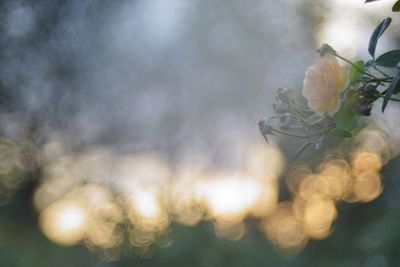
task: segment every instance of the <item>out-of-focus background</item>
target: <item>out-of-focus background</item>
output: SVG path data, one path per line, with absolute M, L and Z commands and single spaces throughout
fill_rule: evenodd
M 377 54 L 399 46 L 398 14 L 390 13 L 393 2 L 384 0 L 366 4 L 361 0 L 291 0 L 213 1 L 155 0 L 87 1 L 65 0 L 2 0 L 0 7 L 0 266 L 294 266 L 396 266 L 400 264 L 400 249 L 398 160 L 390 160 L 382 171 L 382 182 L 360 188 L 357 203 L 340 202 L 333 198 L 314 206 L 305 227 L 290 216 L 287 207 L 292 184 L 281 177 L 298 144 L 295 140 L 273 139 L 268 145 L 258 131 L 258 121 L 272 114 L 275 92 L 280 86 L 300 91 L 306 68 L 317 58 L 315 51 L 325 42 L 349 59 L 366 58 L 369 37 L 376 25 L 386 16 L 393 16 L 393 24 L 380 41 Z M 391 106 L 383 119 L 377 116 L 372 119 L 389 133 L 388 147 L 400 145 L 399 109 Z

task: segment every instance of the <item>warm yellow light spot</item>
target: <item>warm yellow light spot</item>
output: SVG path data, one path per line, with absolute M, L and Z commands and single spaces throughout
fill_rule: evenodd
M 133 201 L 136 212 L 141 216 L 147 219 L 150 219 L 155 218 L 160 214 L 161 210 L 160 204 L 155 194 L 149 191 L 141 190 L 137 190 L 132 196 L 132 201 Z
M 76 198 L 84 199 L 86 206 L 90 209 L 91 219 L 88 224 L 85 239 L 86 243 L 92 246 L 100 247 L 104 249 L 107 249 L 118 246 L 122 240 L 122 236 L 117 226 L 124 218 L 123 212 L 120 206 L 114 202 L 114 200 L 111 194 L 107 188 L 98 184 L 87 184 L 74 190 L 70 194 Z
M 261 227 L 272 242 L 276 244 L 285 249 L 292 250 L 299 250 L 305 245 L 307 241 L 307 237 L 304 231 L 302 223 L 295 215 L 292 208 L 291 204 L 284 202 L 279 205 L 262 223 Z
M 78 207 L 74 206 L 68 206 L 64 208 L 64 209 L 59 215 L 57 219 L 57 223 L 60 231 L 66 232 L 70 231 L 74 231 L 76 229 L 80 228 L 85 219 L 85 215 L 83 211 L 83 210 Z
M 165 208 L 167 204 L 165 198 L 168 193 L 169 188 L 167 183 L 170 175 L 170 171 L 169 167 L 162 157 L 156 153 L 148 153 L 127 155 L 119 158 L 114 167 L 111 175 L 115 178 L 114 182 L 117 189 L 121 194 L 127 210 L 127 217 L 132 224 L 138 231 L 155 233 L 164 230 L 169 224 L 169 214 Z
M 375 172 L 364 172 L 359 175 L 356 178 L 353 183 L 353 192 L 354 196 L 357 201 L 364 202 L 368 202 L 373 200 L 377 198 L 381 193 L 383 189 L 379 173 Z
M 164 230 L 169 224 L 169 215 L 165 208 L 165 205 L 161 198 L 162 192 L 155 190 L 158 188 L 152 188 L 144 186 L 143 187 L 139 187 L 125 196 L 127 203 L 129 221 L 136 227 L 138 231 L 153 232 L 158 232 Z
M 182 166 L 177 172 L 176 176 L 171 185 L 170 192 L 170 204 L 175 221 L 176 221 L 187 226 L 192 226 L 197 224 L 203 217 L 205 212 L 205 208 L 201 204 L 201 200 L 197 194 L 196 189 L 198 185 L 202 178 L 203 173 L 201 169 L 197 167 L 189 165 L 191 166 Z
M 360 151 L 365 151 L 377 154 L 380 158 L 382 163 L 386 163 L 390 158 L 391 160 L 393 153 L 389 141 L 388 136 L 381 130 L 373 128 L 365 128 L 356 135 L 355 141 L 358 146 Z
M 344 160 L 334 159 L 336 160 L 331 160 L 327 162 L 320 167 L 320 176 L 325 182 L 327 186 L 327 192 L 329 196 L 335 199 L 339 199 L 345 196 L 349 192 L 351 180 L 351 170 L 349 164 Z
M 277 148 L 273 146 L 269 145 L 265 143 L 256 143 L 249 148 L 247 155 L 247 165 L 246 169 L 249 174 L 253 176 L 264 180 L 277 178 L 282 172 L 285 166 L 286 162 L 284 157 L 281 151 Z
M 200 195 L 204 201 L 211 215 L 215 218 L 224 220 L 233 221 L 242 220 L 244 216 L 248 214 L 253 206 L 257 204 L 258 199 L 261 197 L 262 191 L 259 181 L 245 176 L 241 177 L 233 175 L 231 176 L 223 174 L 221 175 L 216 175 L 202 182 L 198 189 Z
M 118 246 L 122 241 L 122 236 L 121 232 L 117 230 L 116 224 L 112 222 L 108 222 L 104 220 L 93 220 L 88 227 L 86 238 L 87 243 L 98 247 L 105 248 L 109 248 Z
M 304 179 L 303 180 L 300 185 L 299 196 L 300 196 L 306 199 L 309 199 L 316 194 L 321 195 L 327 195 L 329 191 L 328 185 L 326 180 L 321 177 L 323 176 L 315 174 L 314 174 L 308 176 Z
M 298 196 L 295 196 L 292 202 L 292 206 L 294 214 L 299 218 L 303 218 L 305 210 L 306 204 L 307 204 L 307 200 L 302 197 L 297 195 Z
M 62 245 L 73 245 L 79 242 L 84 237 L 86 230 L 88 219 L 88 214 L 86 208 L 79 202 L 71 200 L 63 200 L 56 202 L 44 210 L 40 215 L 40 226 L 45 235 L 50 239 L 55 242 Z
M 296 194 L 300 191 L 299 190 L 301 184 L 304 179 L 312 174 L 312 172 L 309 166 L 305 164 L 299 164 L 292 166 L 288 171 L 285 177 L 285 181 L 288 188 L 291 193 Z
M 153 243 L 155 241 L 156 235 L 154 231 L 146 231 L 133 228 L 129 231 L 129 235 L 128 237 L 131 244 L 136 247 L 147 247 Z
M 352 163 L 353 167 L 353 172 L 355 175 L 359 175 L 364 172 L 377 172 L 381 169 L 383 164 L 382 163 L 381 157 L 377 154 L 372 152 L 360 152 L 355 155 L 355 156 Z
M 278 203 L 278 199 L 279 197 L 278 193 L 279 189 L 278 181 L 271 181 L 271 182 L 259 185 L 262 191 L 262 192 L 258 199 L 256 204 L 252 207 L 251 212 L 251 216 L 261 218 L 266 216 L 275 208 Z
M 331 230 L 331 225 L 338 214 L 334 203 L 332 199 L 325 197 L 326 198 L 317 196 L 307 200 L 304 211 L 304 215 L 303 219 L 305 228 L 308 235 L 312 238 L 320 239 L 324 238 L 330 234 Z

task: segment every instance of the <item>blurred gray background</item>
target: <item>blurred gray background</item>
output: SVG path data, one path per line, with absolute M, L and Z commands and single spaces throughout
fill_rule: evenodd
M 305 68 L 312 62 L 315 50 L 309 18 L 290 1 L 227 1 L 143 0 L 139 1 L 66 1 L 54 12 L 56 1 L 7 1 L 1 5 L 2 18 L 0 77 L 3 86 L 11 96 L 12 109 L 19 111 L 24 119 L 39 124 L 40 132 L 46 135 L 57 130 L 71 137 L 76 144 L 88 144 L 109 143 L 121 149 L 137 151 L 154 149 L 173 157 L 195 153 L 202 153 L 223 163 L 232 164 L 242 156 L 244 147 L 259 137 L 257 121 L 271 113 L 274 91 L 279 87 L 300 88 Z
M 282 87 L 300 90 L 305 69 L 316 59 L 315 51 L 321 43 L 330 41 L 346 54 L 354 57 L 359 46 L 365 50 L 369 34 L 384 15 L 376 12 L 378 7 L 389 12 L 391 1 L 380 1 L 367 5 L 360 1 L 307 1 L 259 0 L 203 1 L 197 0 L 73 1 L 37 1 L 20 0 L 1 2 L 0 75 L 3 109 L 1 121 L 20 120 L 34 128 L 38 136 L 47 136 L 57 132 L 69 137 L 76 146 L 99 144 L 111 144 L 115 149 L 132 152 L 156 150 L 173 159 L 195 154 L 200 154 L 222 164 L 236 164 L 242 160 L 244 148 L 251 142 L 260 138 L 256 122 L 272 114 L 275 89 Z

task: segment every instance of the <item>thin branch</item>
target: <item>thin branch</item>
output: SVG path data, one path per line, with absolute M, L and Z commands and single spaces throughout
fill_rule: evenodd
M 334 53 L 334 57 L 335 56 L 348 63 L 349 64 L 359 72 L 371 77 L 371 78 L 378 79 L 375 76 L 362 70 L 352 62 L 349 60 L 341 56 L 336 53 Z
M 384 72 L 379 69 L 378 68 L 376 65 L 372 65 L 374 66 L 372 67 L 384 76 L 388 78 L 389 76 L 390 78 L 390 76 L 384 73 Z
M 400 99 L 394 98 L 388 98 L 389 100 L 397 102 L 400 102 Z M 379 95 L 380 98 L 385 98 L 385 95 Z

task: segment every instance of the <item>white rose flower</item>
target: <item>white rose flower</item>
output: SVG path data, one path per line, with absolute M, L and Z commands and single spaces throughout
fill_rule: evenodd
M 340 93 L 346 88 L 348 81 L 348 72 L 346 68 L 340 66 L 335 56 L 327 54 L 325 55 L 317 59 L 315 63 L 307 69 L 303 85 L 302 93 L 308 102 L 308 106 L 317 114 L 322 116 L 326 113 L 332 115 L 340 109 Z

